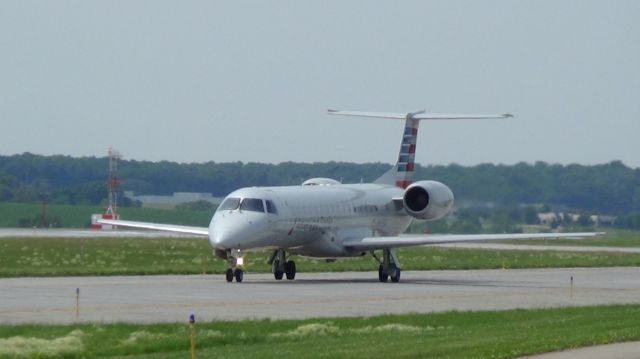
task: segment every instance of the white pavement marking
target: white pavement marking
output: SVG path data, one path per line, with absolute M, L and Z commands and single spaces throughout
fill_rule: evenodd
M 245 283 L 226 283 L 222 275 L 198 275 L 38 278 L 12 278 L 0 279 L 0 323 L 73 323 L 75 319 L 75 289 L 80 287 L 80 321 L 180 322 L 193 311 L 203 320 L 235 320 L 249 318 L 290 318 L 368 316 L 390 313 L 435 312 L 454 310 L 495 310 L 593 305 L 619 303 L 640 303 L 640 268 L 566 268 L 561 269 L 485 270 L 457 271 L 403 271 L 401 283 L 379 283 L 375 272 L 315 273 L 299 273 L 294 281 L 276 281 L 271 274 L 245 274 Z M 571 275 L 574 279 L 573 294 L 570 289 Z
M 600 246 L 577 246 L 555 245 L 537 245 L 515 244 L 482 243 L 456 243 L 454 244 L 446 244 L 430 245 L 433 246 L 448 248 L 480 249 L 495 250 L 511 250 L 534 251 L 557 251 L 580 252 L 608 252 L 631 253 L 640 253 L 640 248 L 636 247 L 622 247 Z

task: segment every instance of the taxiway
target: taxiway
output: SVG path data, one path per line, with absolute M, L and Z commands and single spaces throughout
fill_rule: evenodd
M 76 321 L 122 322 L 184 322 L 192 311 L 202 320 L 233 320 L 249 318 L 290 318 L 368 316 L 389 313 L 434 312 L 453 310 L 496 310 L 623 303 L 640 303 L 640 268 L 569 268 L 562 269 L 485 270 L 455 271 L 403 271 L 401 283 L 379 283 L 375 272 L 315 273 L 299 273 L 295 281 L 276 281 L 271 274 L 246 273 L 244 283 L 227 283 L 221 275 L 191 275 L 45 278 L 0 278 L 0 323 L 72 323 Z M 80 317 L 76 318 L 76 288 L 80 288 Z

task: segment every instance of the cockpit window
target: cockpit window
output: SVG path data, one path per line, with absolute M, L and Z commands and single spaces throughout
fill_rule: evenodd
M 233 198 L 228 198 L 224 200 L 218 208 L 218 210 L 234 210 L 238 208 L 240 202 L 240 198 L 239 198 L 231 197 Z
M 265 200 L 267 212 L 273 214 L 278 214 L 277 209 L 275 205 L 272 200 Z
M 262 199 L 248 198 L 244 198 L 241 203 L 240 206 L 240 210 L 254 211 L 259 212 L 264 212 L 264 205 Z

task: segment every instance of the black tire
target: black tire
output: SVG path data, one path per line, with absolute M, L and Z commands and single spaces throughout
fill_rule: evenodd
M 384 269 L 382 264 L 380 264 L 378 272 L 379 272 L 379 281 L 382 282 L 387 282 L 389 277 L 387 272 Z
M 284 272 L 277 270 L 275 271 L 274 272 L 274 278 L 277 280 L 282 280 L 284 275 Z
M 401 269 L 396 267 L 394 272 L 395 272 L 391 277 L 391 281 L 395 283 L 397 283 L 400 281 L 401 273 Z
M 227 283 L 228 282 L 232 282 L 234 277 L 234 274 L 232 269 L 231 268 L 227 269 L 227 270 L 225 274 Z
M 272 271 L 276 280 L 282 280 L 284 275 L 284 272 L 281 270 L 279 270 L 280 266 L 280 262 L 279 260 L 275 260 L 272 264 Z
M 296 272 L 296 266 L 294 261 L 287 261 L 285 264 L 285 271 L 287 280 L 292 280 L 295 278 Z
M 236 269 L 234 274 L 235 276 L 236 282 L 241 283 L 243 279 L 243 270 L 241 269 Z

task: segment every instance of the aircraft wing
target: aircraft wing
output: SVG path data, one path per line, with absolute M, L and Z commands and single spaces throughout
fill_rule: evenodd
M 432 235 L 414 235 L 387 237 L 368 237 L 360 239 L 347 240 L 342 244 L 347 248 L 355 250 L 371 250 L 413 246 L 450 243 L 473 242 L 515 240 L 538 239 L 580 238 L 591 237 L 605 234 L 601 232 L 583 232 L 581 233 L 546 233 L 524 234 L 468 234 L 460 235 L 456 234 L 440 235 L 436 234 Z
M 175 225 L 165 224 L 161 224 L 145 222 L 130 221 L 122 220 L 115 220 L 99 219 L 97 222 L 101 224 L 105 224 L 131 228 L 148 229 L 152 230 L 165 231 L 179 233 L 191 234 L 199 236 L 209 236 L 209 229 L 204 227 L 195 227 Z

